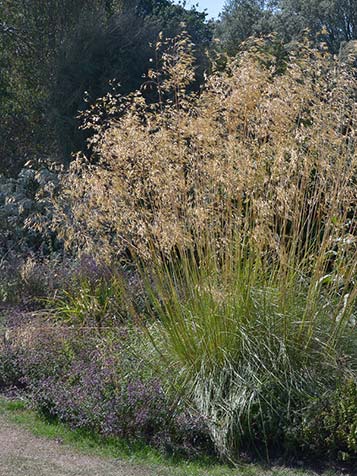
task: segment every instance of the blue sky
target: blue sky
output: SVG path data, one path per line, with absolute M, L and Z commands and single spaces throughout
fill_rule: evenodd
M 207 9 L 207 11 L 210 17 L 218 17 L 218 15 L 221 11 L 225 2 L 225 0 L 187 0 L 187 6 L 189 7 L 198 3 L 199 5 L 199 9 L 202 10 Z

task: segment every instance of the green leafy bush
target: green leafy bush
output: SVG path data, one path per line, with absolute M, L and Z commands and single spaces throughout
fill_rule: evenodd
M 302 418 L 292 433 L 292 443 L 295 444 L 303 450 L 305 455 L 310 455 L 350 462 L 356 461 L 357 457 L 357 385 L 356 381 L 351 379 L 343 382 L 333 391 L 322 396 L 307 407 L 303 412 Z
M 42 164 L 36 168 L 22 168 L 16 177 L 9 178 L 0 174 L 0 253 L 7 258 L 9 253 L 29 255 L 38 252 L 44 255 L 60 245 L 48 228 L 40 231 L 36 229 L 35 224 L 42 223 L 49 223 L 52 215 L 51 197 L 55 192 L 58 185 L 58 175 Z

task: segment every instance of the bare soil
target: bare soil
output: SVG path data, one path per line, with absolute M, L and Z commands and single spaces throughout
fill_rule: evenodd
M 0 414 L 0 476 L 158 476 L 161 472 L 156 468 L 141 467 L 120 461 L 113 461 L 79 454 L 67 447 L 62 445 L 60 441 L 49 440 L 35 437 L 27 431 L 8 422 L 4 416 Z

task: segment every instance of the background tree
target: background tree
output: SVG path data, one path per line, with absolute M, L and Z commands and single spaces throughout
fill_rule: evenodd
M 268 33 L 273 30 L 273 13 L 271 9 L 271 2 L 264 0 L 228 0 L 224 8 L 216 30 L 216 34 L 221 41 L 224 49 L 230 54 L 233 55 L 238 51 L 239 45 L 249 37 Z
M 300 39 L 305 30 L 309 30 L 312 41 L 325 41 L 331 52 L 338 53 L 342 42 L 352 40 L 357 38 L 357 0 L 277 0 L 276 25 L 276 29 L 286 41 L 296 40 Z
M 18 0 L 0 0 L 0 121 L 0 170 L 14 173 L 29 157 L 54 155 L 68 159 L 72 152 L 83 146 L 83 135 L 78 132 L 77 113 L 89 105 L 83 99 L 86 93 L 90 103 L 109 91 L 109 81 L 116 79 L 121 85 L 121 92 L 125 94 L 137 88 L 149 65 L 150 52 L 147 44 L 155 41 L 161 30 L 165 36 L 176 35 L 183 21 L 197 46 L 197 58 L 201 63 L 204 57 L 202 51 L 209 43 L 212 37 L 212 26 L 205 21 L 205 15 L 194 8 L 187 10 L 169 0 Z
M 161 31 L 165 37 L 175 37 L 182 29 L 183 23 L 196 45 L 196 53 L 197 65 L 202 76 L 205 63 L 204 51 L 211 41 L 213 34 L 212 24 L 205 22 L 205 14 L 194 9 L 186 10 L 183 6 L 174 4 L 168 0 L 139 0 L 135 2 L 121 3 L 120 8 L 116 5 L 117 11 L 109 17 L 102 17 L 100 22 L 97 15 L 88 14 L 82 18 L 77 28 L 68 34 L 59 52 L 55 69 L 56 76 L 52 91 L 52 102 L 56 135 L 63 155 L 69 159 L 72 151 L 84 150 L 86 135 L 79 127 L 78 113 L 84 110 L 98 98 L 111 91 L 111 81 L 119 85 L 117 92 L 124 95 L 139 88 L 143 81 L 143 77 L 150 67 L 150 59 L 153 53 L 150 44 L 155 43 Z
M 0 133 L 1 142 L 0 151 L 0 170 L 5 173 L 14 172 L 30 157 L 42 156 L 54 153 L 55 138 L 52 132 L 49 110 L 49 91 L 55 77 L 54 63 L 59 50 L 67 34 L 75 29 L 83 11 L 95 11 L 98 15 L 104 8 L 105 4 L 104 0 L 19 0 L 15 2 L 11 0 L 2 0 L 0 4 L 0 54 L 1 76 Z
M 233 54 L 237 51 L 241 42 L 252 36 L 263 35 L 272 32 L 276 32 L 284 43 L 300 40 L 308 31 L 312 41 L 318 44 L 324 40 L 332 53 L 338 53 L 342 42 L 357 39 L 357 4 L 356 0 L 235 0 L 228 0 L 217 27 L 217 36 L 221 39 L 223 47 L 228 53 Z

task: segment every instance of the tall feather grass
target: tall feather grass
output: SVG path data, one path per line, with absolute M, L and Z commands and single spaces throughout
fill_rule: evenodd
M 347 378 L 356 379 L 356 299 L 357 291 L 356 188 L 357 170 L 356 141 L 356 85 L 352 74 L 336 59 L 303 43 L 287 54 L 285 65 L 278 64 L 264 43 L 256 41 L 221 70 L 212 73 L 199 95 L 186 92 L 194 72 L 192 45 L 184 35 L 174 40 L 160 41 L 155 50 L 157 69 L 150 72 L 146 82 L 157 89 L 158 103 L 148 105 L 141 91 L 126 99 L 106 97 L 87 119 L 87 127 L 97 127 L 91 143 L 100 160 L 94 165 L 80 157 L 64 177 L 63 203 L 57 203 L 57 224 L 69 246 L 98 252 L 108 260 L 116 256 L 136 256 L 143 274 L 149 313 L 153 318 L 147 330 L 168 365 L 173 366 L 173 379 L 184 391 L 190 402 L 208 419 L 216 447 L 223 456 L 235 460 L 243 450 L 254 448 L 265 455 L 289 445 L 289 431 L 313 400 L 324 398 Z M 120 108 L 121 118 L 103 124 L 102 108 Z

